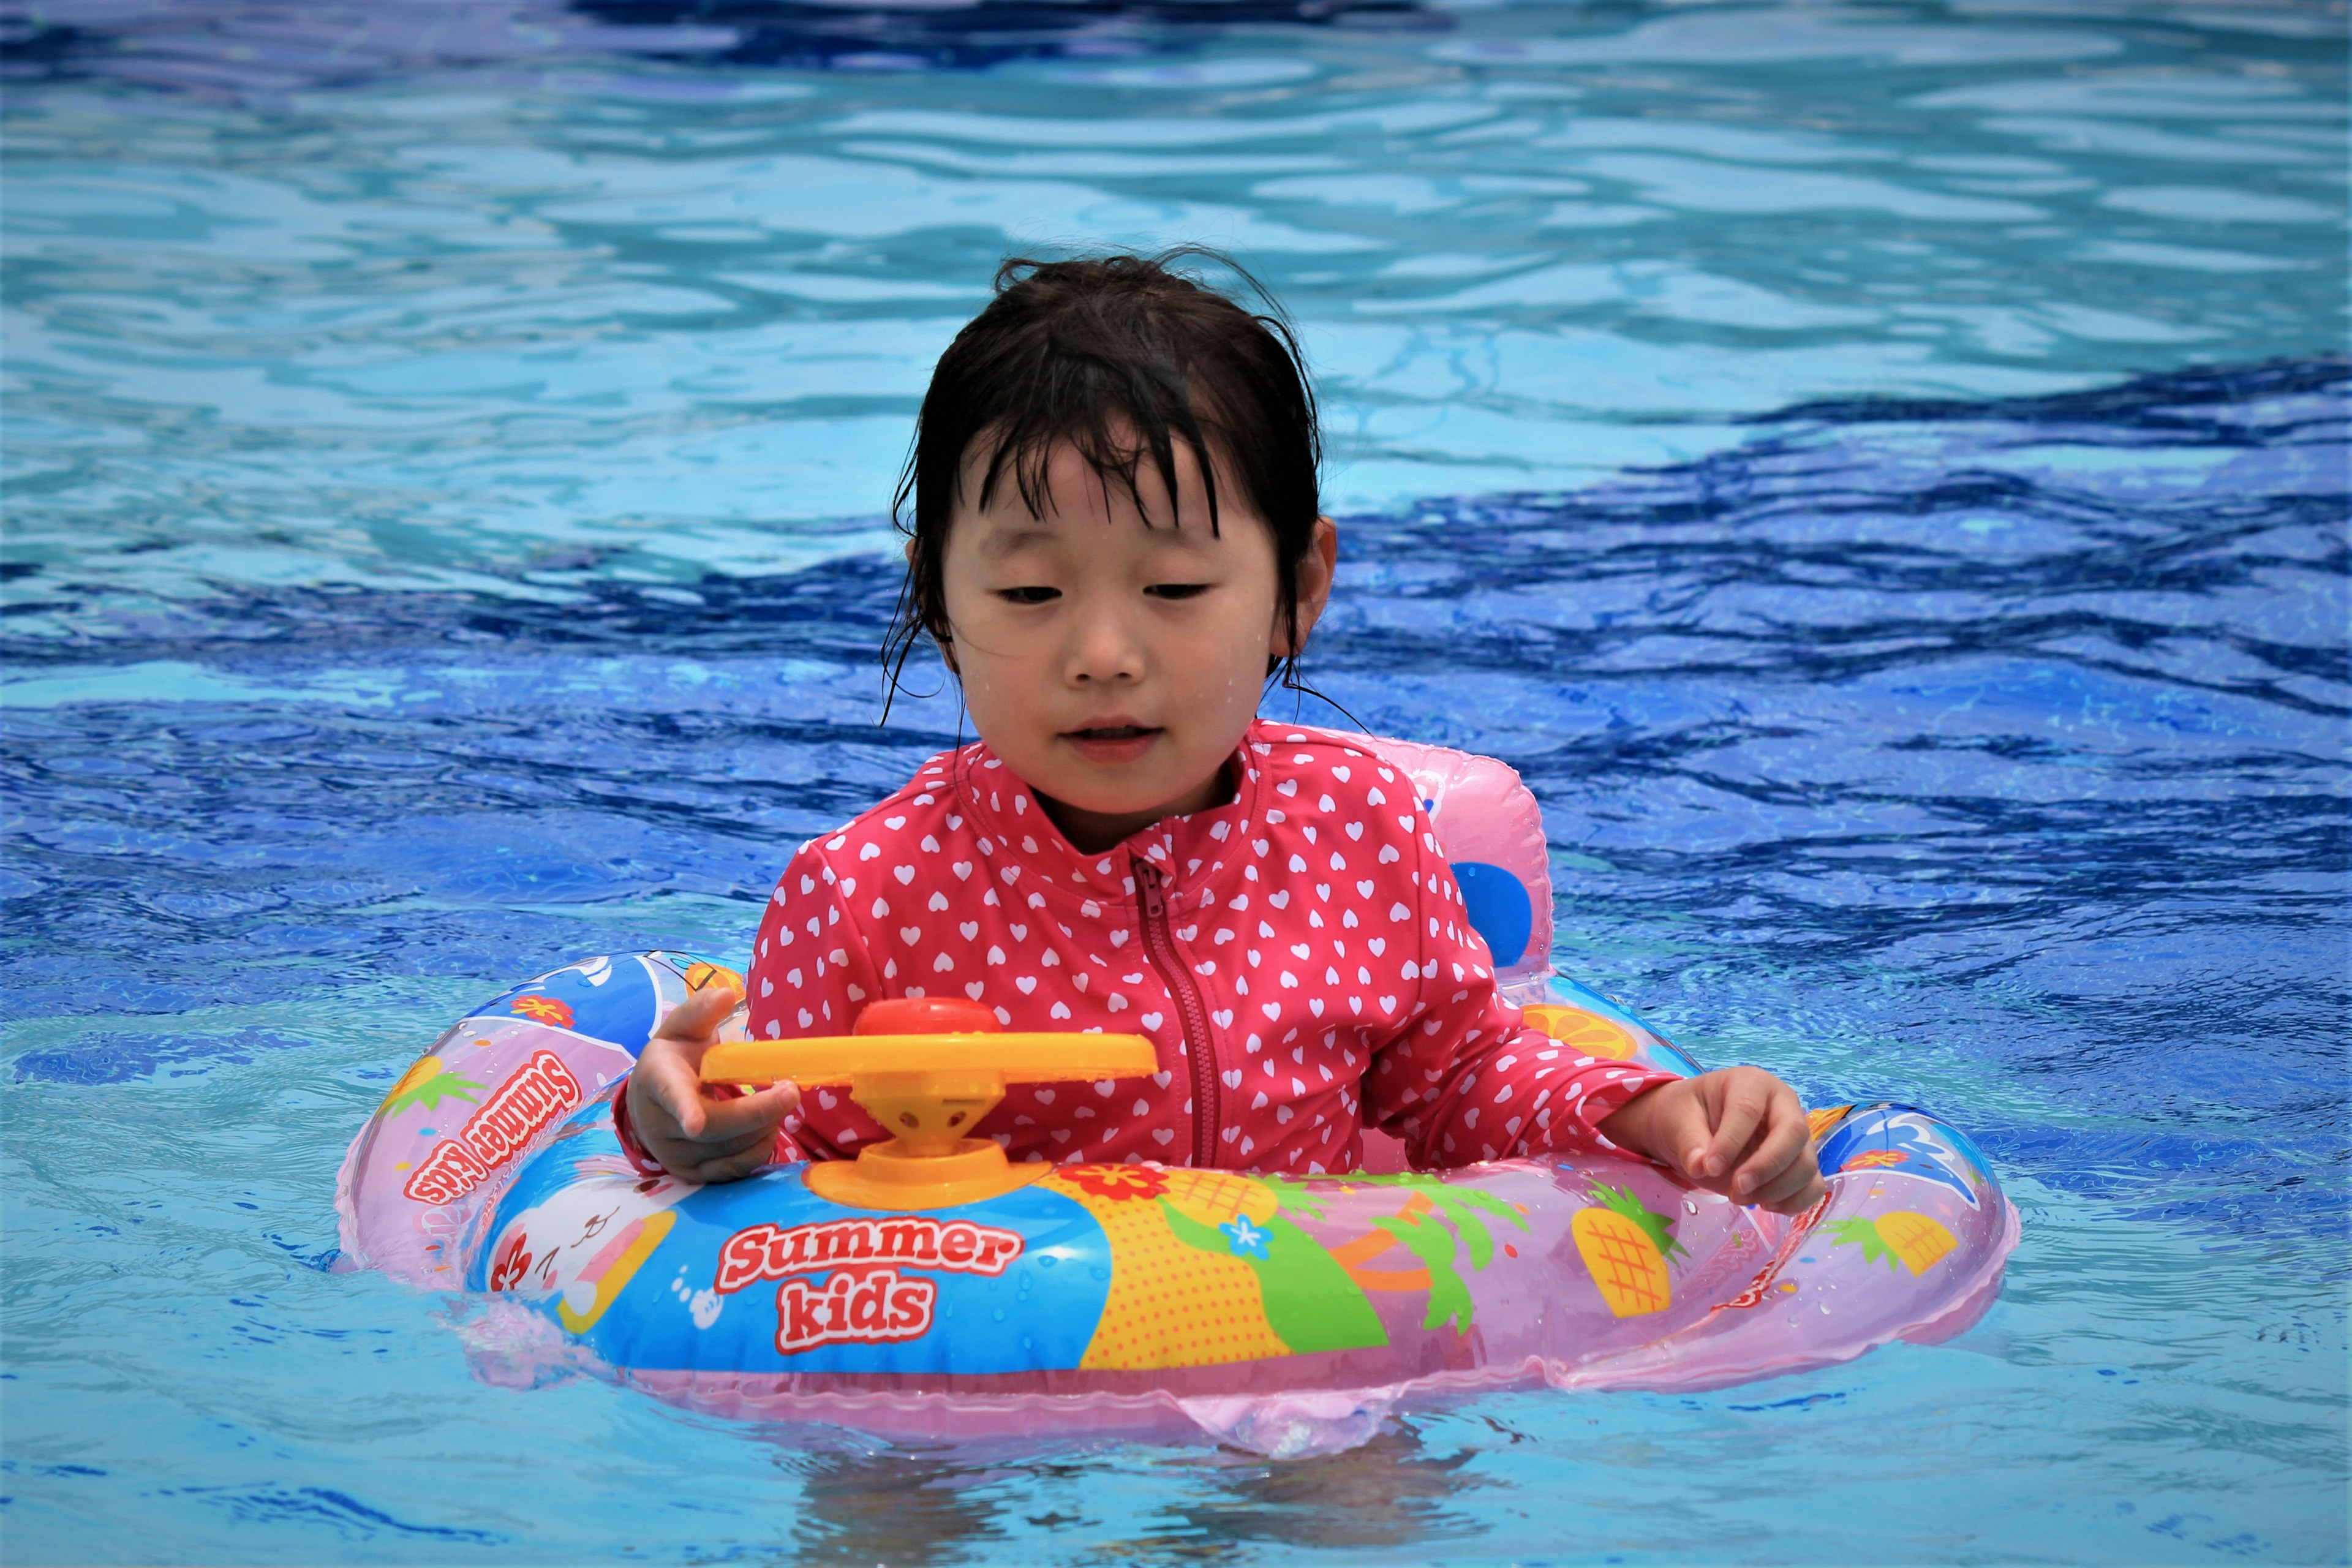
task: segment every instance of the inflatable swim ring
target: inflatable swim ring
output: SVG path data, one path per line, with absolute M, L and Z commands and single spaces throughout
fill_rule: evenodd
M 1282 1457 L 1360 1443 L 1397 1407 L 1497 1386 L 1706 1388 L 1841 1361 L 1895 1338 L 1931 1343 L 1973 1324 L 1996 1296 L 2018 1219 L 1972 1142 L 1924 1110 L 1888 1102 L 1812 1112 L 1828 1194 L 1793 1220 L 1742 1207 L 1629 1159 L 1513 1160 L 1431 1174 L 1400 1170 L 1307 1178 L 1152 1165 L 1009 1165 L 993 1142 L 970 1137 L 1008 1080 L 1113 1079 L 1154 1070 L 1150 1043 L 1138 1037 L 1000 1035 L 984 1009 L 877 1002 L 842 1040 L 730 1041 L 709 1054 L 707 1079 L 842 1084 L 898 1137 L 852 1162 L 774 1166 L 738 1184 L 704 1187 L 635 1173 L 611 1128 L 611 1100 L 669 1007 L 733 970 L 679 952 L 595 957 L 545 974 L 469 1013 L 397 1081 L 346 1155 L 336 1194 L 347 1264 L 488 1299 L 467 1329 L 479 1371 L 499 1381 L 532 1383 L 557 1367 L 593 1367 L 702 1411 L 925 1438 L 1103 1433 L 1216 1440 Z M 1549 900 L 1521 823 L 1503 821 L 1496 801 L 1532 817 L 1534 802 L 1501 763 L 1385 743 L 1423 786 L 1488 940 L 1534 1023 L 1578 1050 L 1694 1074 L 1697 1066 L 1612 998 L 1559 981 L 1543 1003 Z

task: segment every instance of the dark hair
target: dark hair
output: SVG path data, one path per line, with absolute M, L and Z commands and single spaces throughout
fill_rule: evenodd
M 1057 262 L 1011 258 L 996 272 L 994 300 L 957 335 L 936 366 L 893 503 L 892 520 L 909 542 L 908 569 L 884 654 L 891 694 L 916 637 L 926 633 L 947 650 L 942 560 L 967 454 L 976 439 L 991 444 L 975 503 L 984 508 L 1008 478 L 1033 510 L 1041 510 L 1052 449 L 1069 444 L 1101 478 L 1135 496 L 1138 473 L 1149 459 L 1172 499 L 1177 496 L 1176 442 L 1192 449 L 1204 488 L 1213 531 L 1219 526 L 1218 460 L 1275 537 L 1279 608 L 1289 627 L 1293 655 L 1269 665 L 1296 684 L 1298 571 L 1311 546 L 1318 513 L 1319 436 L 1316 405 L 1297 338 L 1269 293 L 1235 263 L 1213 251 L 1189 247 L 1150 257 L 1121 254 Z M 1192 258 L 1230 269 L 1266 308 L 1256 313 L 1174 268 Z

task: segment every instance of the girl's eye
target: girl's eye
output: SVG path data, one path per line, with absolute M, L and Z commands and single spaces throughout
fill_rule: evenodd
M 1048 602 L 1059 596 L 1059 590 L 1051 586 L 1038 585 L 1025 585 L 1000 591 L 1000 596 L 1008 602 L 1018 605 L 1032 605 Z
M 1152 584 L 1144 590 L 1147 594 L 1167 599 L 1181 600 L 1195 597 L 1207 591 L 1211 584 L 1194 583 Z

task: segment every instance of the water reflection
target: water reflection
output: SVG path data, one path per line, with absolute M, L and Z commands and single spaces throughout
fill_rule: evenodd
M 971 1463 L 899 1452 L 800 1451 L 784 1456 L 780 1466 L 798 1479 L 802 1489 L 792 1533 L 793 1552 L 784 1560 L 800 1563 L 922 1568 L 965 1559 L 974 1545 L 1003 1536 L 1002 1495 L 986 1488 L 1001 1472 Z
M 1472 1500 L 1497 1483 L 1472 1468 L 1473 1448 L 1435 1453 L 1409 1423 L 1341 1455 L 1277 1462 L 1227 1451 L 1178 1450 L 1142 1454 L 1164 1477 L 1184 1483 L 1185 1500 L 1133 1523 L 1105 1517 L 1097 1488 L 1119 1486 L 1139 1455 L 1126 1448 L 1085 1457 L 991 1463 L 903 1452 L 793 1452 L 779 1462 L 802 1485 L 791 1560 L 802 1563 L 921 1568 L 967 1560 L 990 1542 L 1045 1531 L 1070 1554 L 1124 1563 L 1192 1563 L 1257 1558 L 1268 1550 L 1396 1553 L 1471 1540 L 1486 1530 Z
M 1464 1503 L 1494 1483 L 1469 1468 L 1473 1452 L 1431 1453 L 1415 1429 L 1407 1426 L 1385 1431 L 1364 1446 L 1342 1454 L 1292 1461 L 1245 1460 L 1235 1455 L 1201 1498 L 1167 1510 L 1160 1528 L 1113 1552 L 1145 1562 L 1214 1561 L 1258 1548 L 1394 1552 L 1405 1548 L 1470 1540 L 1487 1528 Z

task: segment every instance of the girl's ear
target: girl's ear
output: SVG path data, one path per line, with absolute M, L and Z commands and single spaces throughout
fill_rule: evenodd
M 931 636 L 950 673 L 961 677 L 954 655 L 951 635 L 948 632 L 943 615 L 939 624 L 924 623 L 923 630 Z M 915 569 L 915 541 L 909 537 L 902 549 L 911 574 Z
M 1338 534 L 1337 523 L 1328 516 L 1318 516 L 1307 552 L 1297 566 L 1295 621 L 1282 616 L 1278 609 L 1270 651 L 1277 659 L 1299 656 L 1328 603 L 1336 570 Z

